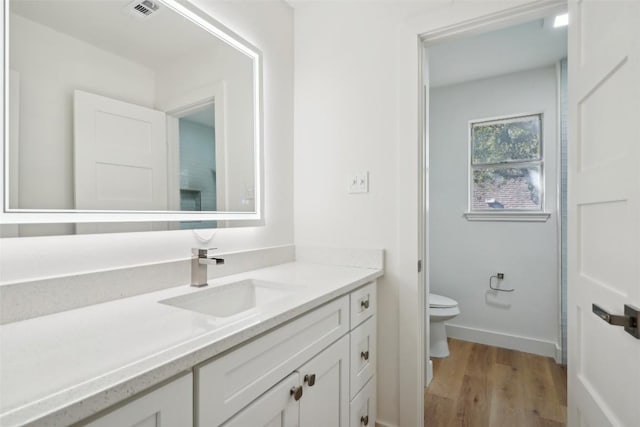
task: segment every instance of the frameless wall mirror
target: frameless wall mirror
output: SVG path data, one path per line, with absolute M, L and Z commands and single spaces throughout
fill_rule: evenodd
M 261 52 L 184 0 L 10 0 L 5 8 L 5 93 L 9 95 L 5 105 L 4 196 L 3 223 L 94 223 L 88 231 L 77 225 L 75 232 L 96 232 L 95 222 L 121 222 L 167 221 L 167 228 L 190 228 L 189 222 L 206 220 L 211 227 L 221 226 L 225 220 L 261 219 Z

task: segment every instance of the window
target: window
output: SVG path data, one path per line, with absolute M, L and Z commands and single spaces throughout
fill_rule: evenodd
M 470 123 L 470 213 L 507 212 L 543 212 L 543 173 L 542 114 L 535 115 L 517 116 L 495 120 L 474 121 Z

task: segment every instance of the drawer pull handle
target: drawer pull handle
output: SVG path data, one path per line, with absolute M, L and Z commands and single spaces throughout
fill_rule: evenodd
M 299 401 L 303 394 L 303 387 L 301 386 L 297 386 L 299 387 L 293 387 L 290 391 L 290 395 L 293 396 L 295 401 Z
M 364 309 L 368 309 L 370 304 L 369 301 L 369 299 L 365 300 L 362 300 L 361 303 L 361 307 Z
M 304 382 L 308 384 L 310 387 L 315 385 L 316 377 L 315 373 L 310 375 L 305 375 L 304 380 Z
M 369 422 L 369 418 L 368 415 L 366 416 L 362 416 L 360 420 L 361 423 L 365 426 L 367 426 Z
M 365 352 L 361 352 L 361 358 L 365 360 L 366 361 L 370 360 L 369 359 L 369 351 L 363 351 Z

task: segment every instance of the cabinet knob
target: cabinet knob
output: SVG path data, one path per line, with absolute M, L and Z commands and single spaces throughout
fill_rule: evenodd
M 369 301 L 369 299 L 365 300 L 362 300 L 361 303 L 361 307 L 364 309 L 368 309 L 370 304 Z
M 290 391 L 290 395 L 293 396 L 295 401 L 299 401 L 303 394 L 303 387 L 301 386 L 297 386 L 299 387 L 293 387 Z
M 363 351 L 365 352 L 361 352 L 361 358 L 365 360 L 366 361 L 370 360 L 369 359 L 369 351 Z
M 367 414 L 366 416 L 362 416 L 360 420 L 361 424 L 364 424 L 362 425 L 367 426 L 369 422 L 369 418 Z
M 308 384 L 310 386 L 314 386 L 316 379 L 316 375 L 314 374 L 308 375 L 307 373 L 304 378 L 304 382 Z

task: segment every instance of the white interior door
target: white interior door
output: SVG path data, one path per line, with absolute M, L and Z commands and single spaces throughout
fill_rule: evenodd
M 638 122 L 640 107 L 640 2 L 583 0 L 570 3 L 569 59 L 570 139 L 569 162 L 569 271 L 568 308 L 569 426 L 638 426 L 640 418 L 640 341 L 618 326 L 611 326 L 592 312 L 593 303 L 614 314 L 623 314 L 625 304 L 640 306 L 640 148 L 640 129 Z
M 74 149 L 75 171 L 75 209 L 102 210 L 167 210 L 167 154 L 165 113 L 136 105 L 81 91 L 74 91 Z

